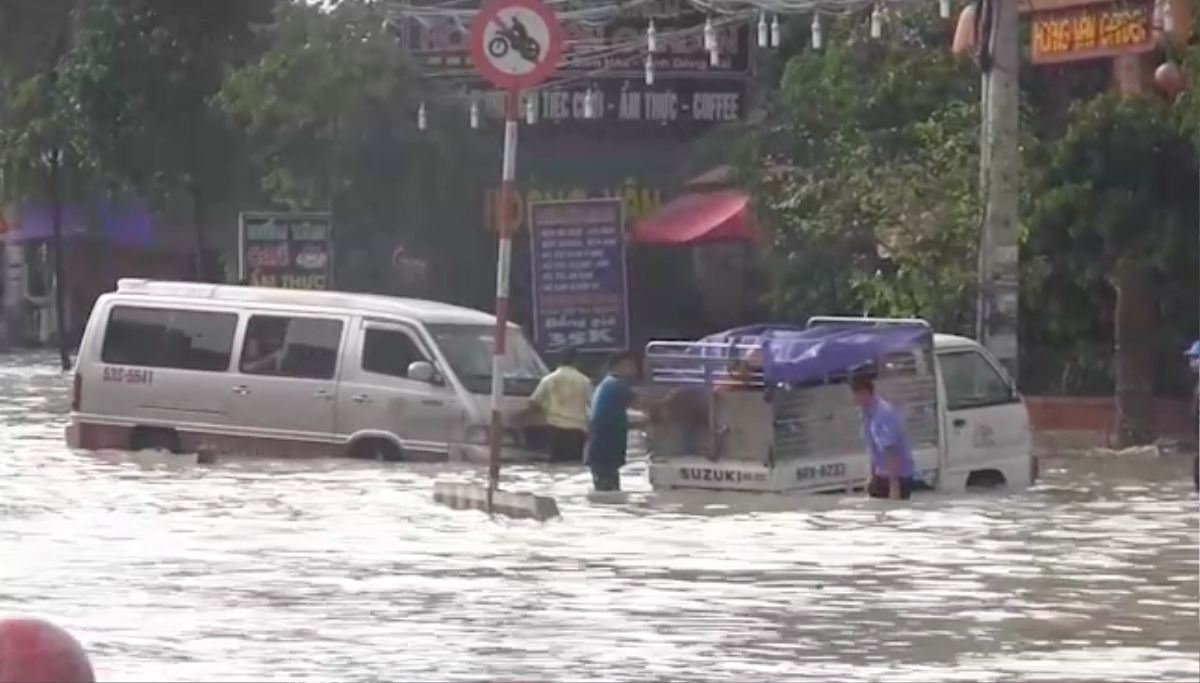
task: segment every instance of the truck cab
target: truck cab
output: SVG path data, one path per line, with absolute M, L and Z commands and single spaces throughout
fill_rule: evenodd
M 940 389 L 947 459 L 944 477 L 954 480 L 948 483 L 954 488 L 979 487 L 1002 485 L 1029 485 L 1034 477 L 1035 467 L 1032 462 L 1032 434 L 1028 412 L 1021 395 L 999 362 L 978 342 L 962 336 L 936 334 L 935 348 Z

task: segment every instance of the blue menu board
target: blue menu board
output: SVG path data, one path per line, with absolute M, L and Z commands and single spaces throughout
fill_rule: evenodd
M 629 342 L 629 325 L 623 204 L 619 198 L 530 203 L 527 224 L 530 230 L 534 331 L 536 342 L 543 352 L 554 353 L 569 348 L 586 352 L 626 350 Z

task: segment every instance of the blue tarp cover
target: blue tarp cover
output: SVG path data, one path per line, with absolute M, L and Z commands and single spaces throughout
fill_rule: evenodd
M 744 358 L 751 348 L 762 348 L 764 381 L 799 383 L 820 380 L 833 374 L 850 371 L 893 354 L 918 347 L 932 334 L 926 325 L 893 323 L 874 325 L 829 323 L 807 328 L 788 326 L 759 325 L 738 328 L 703 338 L 687 351 L 689 356 L 693 354 L 706 358 Z M 712 360 L 696 362 L 696 370 L 703 372 L 706 365 L 711 366 Z

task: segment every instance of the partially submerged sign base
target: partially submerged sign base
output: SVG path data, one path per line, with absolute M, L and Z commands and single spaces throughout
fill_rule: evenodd
M 561 516 L 555 498 L 531 493 L 497 490 L 492 493 L 492 513 L 519 519 L 534 519 L 540 521 L 547 521 Z M 435 482 L 433 498 L 435 502 L 454 509 L 488 511 L 488 488 L 486 484 L 481 484 L 458 482 Z

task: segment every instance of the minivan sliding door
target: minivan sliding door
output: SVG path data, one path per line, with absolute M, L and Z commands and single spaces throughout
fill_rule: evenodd
M 236 368 L 229 389 L 232 396 L 231 424 L 247 441 L 246 448 L 255 454 L 275 457 L 337 455 L 335 446 L 336 394 L 341 350 L 347 326 L 345 318 L 299 315 L 253 314 L 248 320 Z

